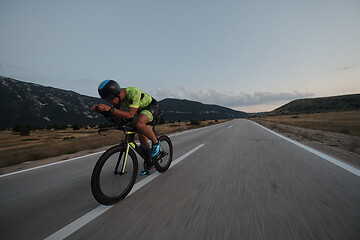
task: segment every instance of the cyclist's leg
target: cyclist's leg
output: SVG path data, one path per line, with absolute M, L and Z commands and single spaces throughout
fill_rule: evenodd
M 150 150 L 150 147 L 147 141 L 149 138 L 153 143 L 153 139 L 155 139 L 157 141 L 156 137 L 150 126 L 146 124 L 149 122 L 149 117 L 143 114 L 139 114 L 139 116 L 135 119 L 134 124 L 138 131 L 139 140 L 142 146 L 147 146 Z M 144 164 L 145 169 L 140 172 L 140 175 L 146 175 L 150 174 L 149 169 L 151 167 L 150 165 L 147 169 Z
M 152 158 L 158 155 L 158 154 L 160 150 L 160 144 L 156 137 L 155 133 L 149 125 L 146 124 L 151 121 L 147 115 L 146 114 L 142 114 L 144 111 L 142 111 L 136 119 L 134 123 L 135 127 L 139 130 L 137 131 L 144 135 L 152 141 L 152 146 L 150 156 Z M 146 111 L 148 112 L 149 111 L 145 110 Z
M 138 131 L 138 135 L 141 146 L 144 146 L 144 148 L 150 148 L 148 141 L 148 138 L 143 134 L 139 132 Z
M 137 129 L 139 133 L 145 136 L 151 140 L 153 144 L 156 144 L 158 141 L 155 134 L 149 125 L 146 124 L 150 121 L 150 120 L 148 116 L 144 114 L 140 113 L 138 117 L 135 119 L 134 124 L 134 125 Z

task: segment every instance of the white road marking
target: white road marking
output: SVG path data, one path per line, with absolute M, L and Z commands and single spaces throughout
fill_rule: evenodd
M 318 151 L 314 149 L 304 145 L 298 142 L 286 137 L 267 128 L 259 124 L 252 121 L 251 122 L 276 135 L 310 152 L 334 164 L 350 172 L 359 177 L 360 177 L 360 170 L 344 163 L 344 162 L 338 160 L 325 154 Z
M 77 157 L 70 159 L 65 160 L 57 162 L 44 165 L 23 170 L 10 173 L 6 174 L 0 175 L 0 179 L 2 177 L 5 177 L 21 173 L 38 169 L 46 167 L 51 166 L 68 162 L 76 160 L 87 157 L 99 154 L 101 154 L 106 151 L 100 151 L 102 152 L 98 152 L 90 154 Z
M 228 127 L 229 129 L 233 127 L 233 125 L 232 125 Z
M 204 127 L 197 128 L 195 129 L 187 130 L 177 133 L 175 133 L 171 135 L 168 136 L 171 137 L 172 137 L 180 135 L 187 133 L 193 132 L 195 131 L 207 129 L 212 127 L 219 126 L 221 124 L 227 123 L 225 122 L 223 123 L 221 123 L 208 126 Z
M 58 240 L 63 239 L 69 236 L 84 226 L 88 223 L 107 211 L 115 205 L 109 206 L 101 205 L 89 212 L 63 228 L 46 238 L 44 240 Z M 129 196 L 137 191 L 153 180 L 161 174 L 158 172 L 156 172 L 136 183 L 131 191 L 128 196 Z M 170 168 L 174 166 L 183 160 L 187 157 L 192 154 L 205 145 L 206 144 L 200 144 L 200 145 L 188 152 L 178 158 L 172 162 Z
M 76 160 L 87 157 L 95 155 L 104 153 L 106 151 L 100 151 L 102 152 L 98 152 L 82 156 L 77 157 L 70 159 L 57 162 L 40 166 L 27 169 L 14 172 L 6 174 L 0 175 L 0 179 L 2 177 L 5 177 L 13 175 L 30 171 L 46 167 L 64 163 Z M 206 129 L 210 127 L 218 126 L 219 124 L 209 126 L 195 129 L 194 129 L 181 132 L 170 135 L 169 136 L 169 137 L 173 137 L 179 135 L 192 132 L 195 131 Z
M 45 239 L 46 240 L 57 240 L 64 239 L 85 225 L 108 210 L 114 206 L 109 206 L 101 205 L 84 215 L 68 225 L 53 234 Z

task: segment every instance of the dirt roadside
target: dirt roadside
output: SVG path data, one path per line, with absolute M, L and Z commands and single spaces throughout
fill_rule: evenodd
M 338 133 L 311 129 L 276 123 L 267 121 L 256 120 L 256 122 L 267 128 L 272 130 L 280 134 L 305 145 L 321 152 L 334 158 L 358 169 L 360 169 L 360 137 L 354 136 Z
M 356 168 L 360 169 L 360 137 L 353 136 L 325 131 L 315 130 L 298 127 L 288 125 L 271 123 L 266 121 L 255 121 L 258 123 L 289 138 L 337 159 L 337 160 L 342 161 Z M 105 146 L 97 149 L 87 150 L 55 157 L 48 158 L 46 159 L 26 162 L 16 165 L 0 168 L 0 175 L 13 172 L 27 169 L 74 158 L 85 155 L 104 151 L 111 146 Z
M 87 150 L 78 151 L 70 154 L 65 154 L 63 155 L 36 160 L 27 161 L 9 166 L 0 167 L 0 175 L 23 170 L 40 166 L 53 163 L 59 162 L 70 159 L 90 154 L 104 151 L 115 145 L 115 143 L 113 144 Z M 173 124 L 169 124 L 161 125 L 157 127 L 157 131 L 158 135 L 166 134 L 169 135 L 176 133 L 190 130 L 208 126 L 225 122 L 231 120 L 229 119 L 225 120 L 221 120 L 215 121 L 210 120 L 206 121 L 199 121 L 199 124 L 194 125 L 188 124 L 185 122 Z M 110 135 L 106 137 L 113 136 Z
M 0 168 L 0 175 L 28 169 L 44 165 L 63 161 L 65 160 L 74 158 L 94 153 L 104 151 L 109 148 L 110 148 L 110 146 L 106 146 L 97 149 L 87 150 L 77 152 L 72 154 L 68 154 L 60 156 L 53 157 L 40 160 L 23 162 L 19 164 Z

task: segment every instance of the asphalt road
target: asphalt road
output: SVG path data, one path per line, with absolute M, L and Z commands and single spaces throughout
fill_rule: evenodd
M 147 177 L 139 177 L 137 190 L 120 203 L 108 208 L 99 205 L 91 196 L 90 181 L 92 169 L 100 154 L 94 155 L 55 165 L 7 176 L 0 176 L 0 239 L 56 239 L 64 237 L 70 239 L 244 239 L 360 239 L 360 177 L 278 136 L 247 120 L 234 120 L 222 124 L 171 136 L 173 142 L 176 164 L 163 174 L 154 173 Z

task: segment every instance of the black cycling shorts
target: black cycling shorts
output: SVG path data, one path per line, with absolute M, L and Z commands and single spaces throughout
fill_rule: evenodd
M 149 118 L 149 122 L 152 122 L 156 116 L 159 114 L 160 108 L 159 104 L 154 98 L 151 103 L 146 107 L 139 110 L 139 114 L 143 114 L 147 116 Z

